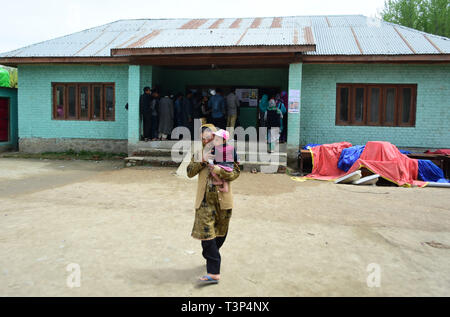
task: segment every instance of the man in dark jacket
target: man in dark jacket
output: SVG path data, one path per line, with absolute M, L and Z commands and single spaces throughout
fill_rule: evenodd
M 151 104 L 152 100 L 151 91 L 150 87 L 146 87 L 144 88 L 144 92 L 145 93 L 140 96 L 140 117 L 143 122 L 143 137 L 146 142 L 150 140 L 151 138 L 151 123 L 152 117 Z
M 151 97 L 151 107 L 150 105 L 151 113 L 151 137 L 152 141 L 157 141 L 159 136 L 159 130 L 158 132 L 159 123 L 160 103 L 160 97 L 159 93 L 155 88 L 152 92 Z

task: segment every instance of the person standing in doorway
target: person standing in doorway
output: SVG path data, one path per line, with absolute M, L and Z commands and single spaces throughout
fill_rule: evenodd
M 202 116 L 201 121 L 202 119 L 202 125 L 206 124 L 211 122 L 211 110 L 208 103 L 209 103 L 209 97 L 206 95 L 204 95 L 201 100 L 200 103 L 201 110 Z
M 267 110 L 269 106 L 269 96 L 266 94 L 264 94 L 261 99 L 259 105 L 259 126 L 262 127 L 266 127 L 266 123 L 265 119 Z
M 161 99 L 160 103 L 159 122 L 159 136 L 160 140 L 164 141 L 168 139 L 168 138 L 172 133 L 174 118 L 174 106 L 173 101 L 169 95 Z
M 176 98 L 174 104 L 174 111 L 175 123 L 175 127 L 179 127 L 183 126 L 183 95 L 180 93 L 179 92 L 176 96 Z
M 226 129 L 225 108 L 225 100 L 222 95 L 222 91 L 219 89 L 216 90 L 211 92 L 212 96 L 209 101 L 209 105 L 211 109 L 212 113 L 211 114 L 212 122 L 217 128 Z
M 288 118 L 288 114 L 287 110 L 288 104 L 288 95 L 286 91 L 283 91 L 281 94 L 281 101 L 282 101 L 285 108 L 285 111 L 283 117 L 283 127 L 282 129 L 280 138 L 281 142 L 287 142 L 287 136 Z
M 186 121 L 186 125 L 185 125 L 190 131 L 192 137 L 193 137 L 194 117 L 194 107 L 195 103 L 194 98 L 192 91 L 188 91 L 184 100 L 184 108 Z
M 227 123 L 227 129 L 230 129 L 230 135 L 233 140 L 234 137 L 234 131 L 236 124 L 237 117 L 239 106 L 240 108 L 240 103 L 238 98 L 235 93 L 235 90 L 233 90 L 228 94 L 226 102 L 227 106 L 227 114 L 228 118 Z
M 279 141 L 280 135 L 280 129 L 282 121 L 283 115 L 282 111 L 277 105 L 275 98 L 271 98 L 269 102 L 269 106 L 266 112 L 265 119 L 268 130 L 268 152 L 273 153 L 276 145 Z
M 151 107 L 151 135 L 152 141 L 157 141 L 158 139 L 158 135 L 159 115 L 159 108 L 160 98 L 159 93 L 156 89 L 152 92 Z
M 146 142 L 148 142 L 151 137 L 151 122 L 152 124 L 151 108 L 152 96 L 150 87 L 146 87 L 144 88 L 144 92 L 140 97 L 140 117 L 143 123 L 143 137 Z
M 202 98 L 198 100 L 195 97 L 195 103 L 193 109 L 193 116 L 194 120 L 201 120 L 202 124 L 202 125 L 207 123 L 205 122 L 203 122 L 204 114 L 203 116 L 202 106 L 203 98 Z
M 203 252 L 203 256 L 206 260 L 207 275 L 199 279 L 199 283 L 204 285 L 211 284 L 218 284 L 220 280 L 221 266 L 221 259 L 220 250 L 224 243 L 228 235 L 229 225 L 232 214 L 233 204 L 233 196 L 230 182 L 228 192 L 220 192 L 216 186 L 210 172 L 213 172 L 225 181 L 231 182 L 237 179 L 240 175 L 240 170 L 237 163 L 234 164 L 233 170 L 229 172 L 216 165 L 209 167 L 209 162 L 213 161 L 215 157 L 213 153 L 214 146 L 212 141 L 214 140 L 214 133 L 218 131 L 214 125 L 203 125 L 201 131 L 203 151 L 194 154 L 190 163 L 187 168 L 187 174 L 190 179 L 198 175 L 198 183 L 195 206 L 196 211 L 194 224 L 192 232 L 192 237 L 201 241 Z

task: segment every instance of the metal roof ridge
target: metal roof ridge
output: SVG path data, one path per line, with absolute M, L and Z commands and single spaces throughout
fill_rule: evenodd
M 195 17 L 170 18 L 145 18 L 125 19 L 121 19 L 110 23 L 126 21 L 130 21 L 149 20 L 154 21 L 175 20 L 179 20 L 202 19 L 207 19 L 211 20 L 218 19 L 244 19 L 267 18 L 290 18 L 297 17 L 301 18 L 316 17 L 355 17 L 357 16 L 371 18 L 362 14 L 341 14 L 339 15 L 291 15 L 283 16 L 285 15 L 269 16 L 251 16 L 239 17 L 235 16 L 225 17 Z

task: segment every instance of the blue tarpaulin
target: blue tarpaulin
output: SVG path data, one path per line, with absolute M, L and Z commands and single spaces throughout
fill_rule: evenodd
M 418 176 L 421 180 L 429 182 L 450 183 L 450 181 L 446 179 L 445 179 L 443 171 L 435 164 L 432 161 L 428 160 L 418 160 Z
M 322 144 L 310 144 L 306 145 L 303 149 L 304 150 L 309 150 L 309 148 L 313 148 L 317 146 L 319 146 Z
M 338 168 L 346 172 L 350 171 L 349 170 L 354 164 L 361 156 L 365 148 L 365 146 L 354 146 L 352 147 L 343 149 L 338 163 Z

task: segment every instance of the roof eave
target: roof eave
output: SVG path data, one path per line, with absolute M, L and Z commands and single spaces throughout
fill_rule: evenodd
M 301 60 L 305 63 L 450 63 L 450 54 L 410 54 L 406 55 L 303 55 Z
M 316 51 L 316 44 L 307 44 L 305 45 L 269 45 L 235 46 L 220 46 L 198 47 L 179 47 L 157 48 L 121 48 L 111 49 L 111 56 L 115 57 L 122 56 L 140 56 L 175 55 L 190 55 L 213 54 L 250 54 L 273 53 L 293 53 L 312 52 Z

